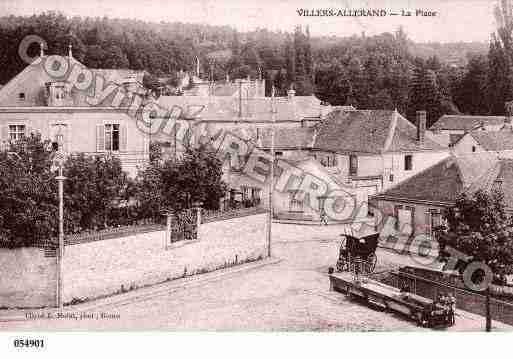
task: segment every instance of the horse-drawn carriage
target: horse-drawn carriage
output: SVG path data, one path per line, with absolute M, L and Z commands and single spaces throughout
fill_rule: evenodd
M 341 234 L 344 239 L 340 247 L 336 268 L 339 273 L 334 273 L 334 267 L 329 267 L 331 289 L 344 293 L 349 296 L 359 298 L 377 307 L 403 314 L 412 319 L 422 326 L 431 328 L 440 327 L 448 327 L 454 325 L 455 299 L 449 296 L 442 296 L 435 300 L 423 297 L 411 292 L 405 282 L 398 288 L 383 283 L 366 275 L 374 272 L 377 262 L 376 251 L 379 237 L 379 233 L 374 233 L 369 235 L 358 237 L 351 235 Z
M 373 234 L 361 237 L 357 237 L 350 235 L 342 234 L 343 239 L 339 252 L 339 257 L 336 264 L 336 268 L 338 272 L 347 271 L 358 271 L 367 273 L 371 273 L 375 270 L 377 259 L 375 252 L 378 244 L 379 233 L 373 233 Z

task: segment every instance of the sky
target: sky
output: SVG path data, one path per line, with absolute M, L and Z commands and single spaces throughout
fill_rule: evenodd
M 309 25 L 312 36 L 329 35 L 348 36 L 364 32 L 369 35 L 385 32 L 394 32 L 401 24 L 412 41 L 421 42 L 488 41 L 496 26 L 493 15 L 494 0 L 309 0 L 185 0 L 0 0 L 0 14 L 30 15 L 52 10 L 59 11 L 69 16 L 107 16 L 113 18 L 127 18 L 151 21 L 157 21 L 204 23 L 215 25 L 230 25 L 242 31 L 264 28 L 272 30 L 292 31 L 295 25 Z M 437 12 L 437 16 L 431 17 L 412 16 L 360 17 L 299 17 L 297 9 L 385 9 L 390 12 L 399 13 L 404 9 L 414 11 L 420 9 Z

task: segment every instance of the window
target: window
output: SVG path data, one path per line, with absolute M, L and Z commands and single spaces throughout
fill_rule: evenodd
M 429 209 L 427 213 L 426 226 L 426 234 L 432 239 L 434 239 L 434 232 L 438 227 L 442 225 L 442 216 L 440 212 L 440 210 L 434 209 Z
M 404 160 L 404 169 L 405 171 L 409 171 L 412 170 L 413 166 L 412 165 L 412 155 L 405 155 Z
M 249 198 L 249 188 L 246 186 L 241 186 L 242 200 L 243 202 L 248 200 Z
M 10 140 L 15 141 L 19 140 L 25 137 L 25 125 L 9 125 L 9 136 Z
M 120 140 L 119 142 L 120 137 L 119 124 L 106 124 L 105 127 L 105 150 L 110 151 L 119 151 L 119 146 Z
M 401 235 L 410 235 L 414 233 L 414 229 L 413 227 L 415 215 L 415 210 L 413 207 L 398 205 L 394 206 L 394 215 L 396 219 L 395 228 L 399 231 Z
M 65 98 L 65 90 L 63 86 L 59 86 L 55 87 L 55 97 L 57 100 L 61 100 Z
M 25 99 L 25 93 L 22 92 L 18 94 L 18 98 L 20 101 L 24 101 Z
M 321 162 L 322 165 L 326 167 L 335 167 L 337 164 L 336 158 L 335 154 L 328 154 Z
M 303 212 L 304 206 L 304 200 L 299 198 L 301 196 L 298 191 L 291 191 L 290 194 L 289 211 L 292 212 Z
M 472 146 L 472 152 L 476 152 L 476 147 L 474 146 Z
M 349 158 L 349 175 L 352 176 L 356 176 L 358 171 L 358 159 L 356 155 L 350 155 Z
M 275 151 L 275 156 L 278 157 L 283 155 L 283 152 L 281 151 Z
M 64 123 L 55 123 L 50 126 L 50 137 L 52 140 L 52 150 L 57 151 L 65 151 L 66 149 L 66 143 L 67 125 Z
M 258 188 L 252 188 L 251 193 L 252 199 L 255 204 L 260 204 L 261 199 L 260 198 L 260 189 Z
M 55 136 L 55 140 L 56 141 L 52 142 L 52 149 L 54 149 L 56 151 L 63 150 L 64 140 L 64 136 L 60 133 Z

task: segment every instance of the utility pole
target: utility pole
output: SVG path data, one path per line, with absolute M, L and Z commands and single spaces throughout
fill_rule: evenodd
M 243 80 L 239 79 L 239 114 L 238 112 L 239 120 L 242 116 L 242 81 Z
M 268 257 L 271 257 L 272 252 L 271 251 L 272 226 L 273 216 L 273 201 L 274 179 L 275 145 L 275 127 L 276 117 L 275 94 L 275 88 L 273 84 L 271 95 L 271 116 L 272 120 L 271 131 L 271 161 L 270 170 L 269 193 L 269 203 L 268 226 L 268 232 L 267 236 L 268 248 Z
M 58 265 L 57 296 L 57 306 L 61 311 L 63 308 L 63 268 L 64 246 L 64 227 L 63 229 L 64 221 L 63 186 L 65 178 L 63 175 L 63 168 L 64 158 L 62 153 L 59 153 L 59 176 L 55 177 L 58 182 L 59 210 L 59 221 L 58 250 L 57 261 Z
M 488 286 L 486 290 L 486 332 L 491 332 L 492 322 L 490 306 L 490 287 Z

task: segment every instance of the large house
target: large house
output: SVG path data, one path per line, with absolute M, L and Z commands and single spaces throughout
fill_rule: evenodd
M 414 126 L 396 111 L 378 110 L 353 110 L 349 111 L 337 110 L 327 115 L 326 119 L 309 128 L 283 129 L 276 131 L 275 148 L 277 156 L 294 160 L 308 155 L 316 159 L 346 188 L 350 188 L 357 197 L 359 202 L 366 202 L 368 196 L 382 191 L 412 176 L 449 155 L 449 150 L 424 136 L 426 113 L 420 110 L 417 115 L 418 127 Z M 271 144 L 268 136 L 263 136 L 257 142 L 260 148 L 268 151 Z
M 473 193 L 480 189 L 486 191 L 495 188 L 500 188 L 504 193 L 505 206 L 508 212 L 513 213 L 513 160 L 499 158 L 496 154 L 484 152 L 469 155 L 457 156 L 453 155 L 436 163 L 423 171 L 387 190 L 370 198 L 371 211 L 379 211 L 385 218 L 390 217 L 395 219 L 394 223 L 399 237 L 406 236 L 427 235 L 431 237 L 434 229 L 442 223 L 444 210 L 453 206 L 458 196 L 463 192 Z M 382 229 L 386 221 L 381 221 L 379 229 Z
M 0 112 L 1 140 L 4 145 L 10 141 L 14 141 L 33 132 L 39 132 L 43 139 L 49 139 L 55 149 L 70 154 L 79 152 L 94 155 L 112 154 L 120 159 L 123 169 L 133 177 L 149 160 L 149 139 L 147 134 L 139 130 L 134 116 L 130 115 L 128 110 L 134 96 L 144 96 L 146 91 L 142 85 L 143 72 L 127 70 L 88 69 L 72 56 L 71 49 L 67 57 L 47 56 L 41 50 L 41 56 L 0 89 Z M 53 64 L 58 64 L 58 70 L 52 69 Z
M 182 146 L 184 128 L 191 130 L 192 136 L 188 139 L 193 142 L 197 141 L 195 134 L 199 136 L 202 125 L 206 125 L 211 133 L 215 133 L 219 131 L 228 132 L 241 136 L 246 140 L 255 140 L 261 137 L 264 130 L 274 123 L 277 129 L 290 129 L 310 126 L 319 122 L 326 117 L 327 113 L 331 110 L 331 106 L 322 104 L 320 100 L 314 96 L 296 96 L 294 90 L 289 90 L 287 97 L 262 97 L 255 94 L 246 96 L 230 96 L 160 96 L 156 103 L 159 107 L 174 114 L 177 126 L 168 126 L 174 130 L 172 132 L 156 131 L 151 140 L 159 142 L 164 146 L 164 151 L 176 156 L 183 150 Z M 167 127 L 162 124 L 162 128 Z
M 452 146 L 453 152 L 457 155 L 462 155 L 485 152 L 491 152 L 496 154 L 503 158 L 513 158 L 513 132 L 511 128 L 505 128 L 499 131 L 488 131 L 478 130 L 469 132 L 465 134 Z
M 427 134 L 430 138 L 446 147 L 450 147 L 460 139 L 465 133 L 478 130 L 493 131 L 501 130 L 504 126 L 511 122 L 510 118 L 505 116 L 485 116 L 463 115 L 443 115 L 440 119 L 431 126 Z

